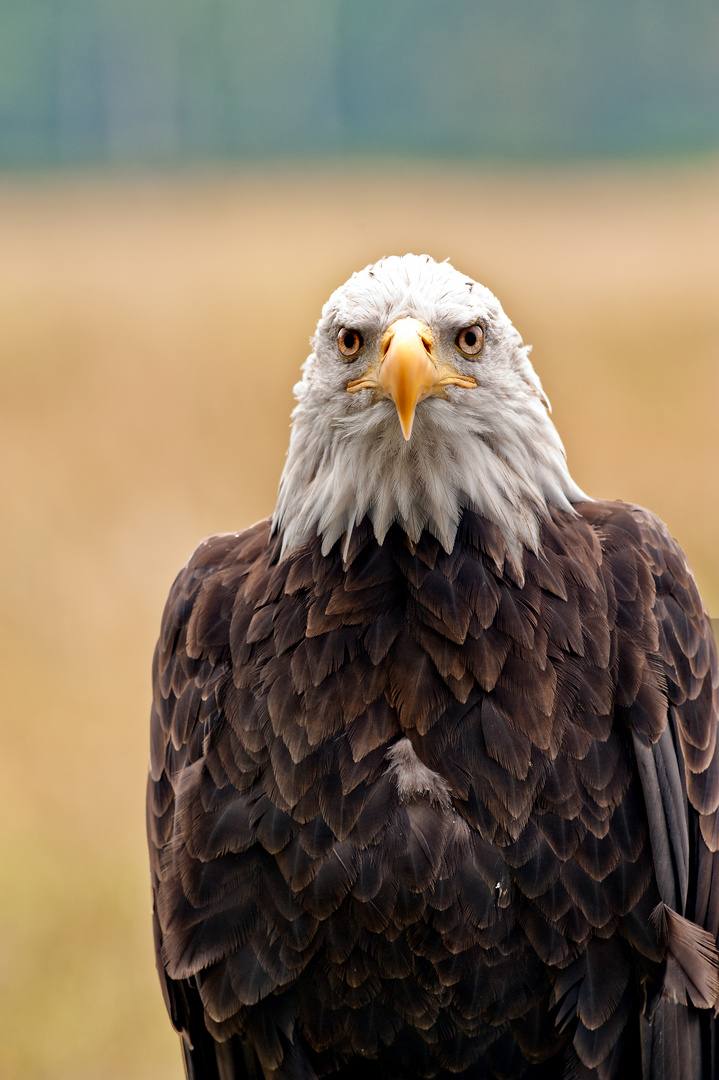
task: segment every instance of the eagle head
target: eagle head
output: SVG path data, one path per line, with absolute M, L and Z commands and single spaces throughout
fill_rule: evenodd
M 540 523 L 550 503 L 570 510 L 572 502 L 587 498 L 569 476 L 562 443 L 549 415 L 549 404 L 521 338 L 494 295 L 485 287 L 428 256 L 386 257 L 358 272 L 332 294 L 323 309 L 300 382 L 296 385 L 292 432 L 272 527 L 282 533 L 283 556 L 318 534 L 325 554 L 367 516 L 380 543 L 395 522 L 416 542 L 425 528 L 450 552 L 464 508 L 479 512 L 501 527 L 511 557 L 519 566 L 523 546 L 536 550 Z

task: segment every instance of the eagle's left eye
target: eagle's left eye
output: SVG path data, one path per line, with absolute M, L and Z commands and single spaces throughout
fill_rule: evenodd
M 363 339 L 359 331 L 349 328 L 343 328 L 338 335 L 338 348 L 342 356 L 346 358 L 353 358 L 360 350 L 363 344 Z
M 478 356 L 482 351 L 484 344 L 484 332 L 482 327 L 478 324 L 474 324 L 461 330 L 457 336 L 456 341 L 457 348 L 466 355 L 472 357 Z

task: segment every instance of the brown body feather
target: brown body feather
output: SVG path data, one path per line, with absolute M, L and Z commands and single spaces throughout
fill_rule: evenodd
M 620 503 L 586 502 L 575 515 L 555 509 L 543 527 L 539 555 L 526 551 L 521 574 L 508 559 L 499 527 L 466 510 L 451 554 L 427 533 L 414 545 L 396 525 L 380 546 L 366 521 L 324 557 L 318 539 L 280 561 L 280 540 L 265 521 L 242 534 L 211 537 L 198 549 L 171 589 L 156 654 L 148 819 L 160 971 L 173 1021 L 184 1033 L 189 1076 L 267 1078 L 358 1077 L 370 1070 L 387 1080 L 438 1077 L 696 1078 L 713 1075 L 714 1011 L 674 1002 L 714 1005 L 717 995 L 715 941 L 719 924 L 717 672 L 712 633 L 684 556 L 652 514 Z

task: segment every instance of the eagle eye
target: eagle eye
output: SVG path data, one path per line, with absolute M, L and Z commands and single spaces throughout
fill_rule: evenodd
M 353 358 L 361 350 L 363 343 L 363 338 L 359 331 L 351 328 L 343 328 L 339 333 L 337 341 L 339 351 L 344 358 Z
M 471 357 L 476 357 L 481 353 L 484 346 L 484 331 L 480 324 L 474 324 L 461 330 L 457 336 L 456 341 L 457 348 L 465 355 Z

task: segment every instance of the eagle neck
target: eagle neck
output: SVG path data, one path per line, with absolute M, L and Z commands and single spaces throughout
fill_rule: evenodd
M 425 530 L 434 536 L 448 553 L 452 550 L 463 513 L 468 509 L 500 527 L 510 559 L 520 568 L 524 549 L 537 550 L 541 525 L 552 506 L 572 512 L 572 502 L 587 499 L 569 475 L 562 443 L 544 407 L 539 403 L 526 417 L 523 431 L 508 423 L 500 439 L 461 414 L 435 407 L 418 411 L 411 442 L 405 441 L 389 406 L 337 425 L 328 438 L 326 426 L 300 403 L 295 411 L 293 430 L 273 521 L 274 530 L 282 533 L 282 557 L 317 535 L 326 554 L 341 537 L 349 538 L 357 523 L 367 517 L 380 544 L 394 523 L 400 525 L 411 542 L 417 543 Z

